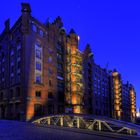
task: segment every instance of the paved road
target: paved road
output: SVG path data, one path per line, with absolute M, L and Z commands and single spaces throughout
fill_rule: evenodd
M 140 140 L 140 136 L 139 138 L 134 136 L 134 137 L 129 136 L 113 135 L 109 133 L 100 133 L 83 130 L 73 129 L 68 128 L 52 127 L 44 127 L 36 126 L 32 124 L 22 122 L 10 121 L 0 120 L 0 140 Z

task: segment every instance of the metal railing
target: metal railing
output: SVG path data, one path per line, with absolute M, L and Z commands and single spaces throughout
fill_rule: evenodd
M 64 114 L 62 115 L 54 115 L 43 117 L 32 122 L 32 123 L 45 126 L 51 125 L 65 127 L 75 128 L 84 129 L 95 131 L 103 131 L 107 132 L 118 133 L 132 135 L 137 135 L 137 131 L 131 128 L 124 126 L 118 125 L 115 123 L 103 120 L 97 119 L 95 118 L 82 115 L 78 115 L 72 114 L 73 115 L 68 114 Z

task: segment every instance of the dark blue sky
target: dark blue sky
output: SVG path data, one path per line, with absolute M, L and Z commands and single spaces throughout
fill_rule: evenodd
M 0 8 L 0 31 L 2 31 L 4 27 L 4 22 L 7 18 L 11 18 L 11 24 L 13 24 L 21 14 L 21 7 L 20 2 L 29 2 L 31 6 L 32 10 L 32 15 L 44 23 L 48 17 L 52 20 L 59 15 L 63 20 L 65 27 L 69 32 L 70 28 L 74 28 L 77 33 L 80 37 L 80 49 L 83 50 L 86 43 L 90 43 L 95 57 L 95 62 L 99 64 L 104 68 L 108 64 L 109 69 L 117 68 L 117 70 L 121 73 L 124 80 L 125 81 L 129 80 L 135 87 L 137 94 L 137 106 L 140 106 L 140 45 L 140 5 L 139 0 L 87 0 L 27 0 L 23 1 L 19 0 L 5 0 L 1 1 Z

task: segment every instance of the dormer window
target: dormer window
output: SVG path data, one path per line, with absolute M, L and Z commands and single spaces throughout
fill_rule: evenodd
M 27 12 L 27 8 L 22 9 L 25 11 L 23 12 Z
M 32 30 L 35 32 L 37 32 L 37 26 L 34 24 L 32 24 Z
M 43 37 L 44 32 L 40 29 L 39 32 L 40 36 Z
M 41 63 L 40 62 L 36 62 L 36 70 L 42 71 L 41 70 Z

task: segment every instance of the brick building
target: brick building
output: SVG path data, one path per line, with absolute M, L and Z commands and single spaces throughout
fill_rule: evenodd
M 83 53 L 83 71 L 84 75 L 83 73 L 84 81 L 84 109 L 85 113 L 93 114 L 93 110 L 92 106 L 93 102 L 92 103 L 93 95 L 93 88 L 94 90 L 93 81 L 93 65 L 94 63 L 93 54 L 92 52 L 89 44 L 87 44 L 85 49 Z
M 123 84 L 119 73 L 115 71 L 110 75 L 107 70 L 102 68 L 94 62 L 94 58 L 89 44 L 87 44 L 85 49 L 82 53 L 78 48 L 79 44 L 79 37 L 72 28 L 68 34 L 64 29 L 62 21 L 60 17 L 57 17 L 51 24 L 48 20 L 44 25 L 31 15 L 31 10 L 30 5 L 26 3 L 22 3 L 21 15 L 14 25 L 11 28 L 9 18 L 5 23 L 5 27 L 3 31 L 0 35 L 0 119 L 7 119 L 30 120 L 35 117 L 39 117 L 48 114 L 74 113 L 91 114 L 101 116 L 112 117 L 116 119 L 130 120 L 135 121 L 136 94 L 133 86 Z M 127 108 L 128 103 L 129 107 Z
M 136 116 L 136 95 L 135 90 L 132 84 L 128 83 L 130 82 L 124 83 L 121 76 L 121 75 L 118 71 L 114 70 L 111 75 L 110 77 L 111 79 L 111 96 L 112 102 L 111 100 L 112 113 L 111 113 L 113 118 L 126 121 L 130 121 L 135 122 Z
M 110 107 L 111 103 L 110 88 L 109 81 L 109 74 L 107 70 L 102 68 L 98 65 L 95 63 L 94 62 L 93 69 L 93 88 L 94 86 L 93 93 L 93 114 L 97 115 L 102 116 L 110 117 L 111 115 L 111 111 Z
M 22 14 L 12 28 L 10 28 L 10 22 L 8 19 L 5 23 L 5 28 L 0 37 L 0 118 L 31 120 L 35 116 L 40 116 L 46 114 L 54 114 L 63 113 L 66 111 L 71 110 L 71 112 L 81 112 L 82 108 L 82 97 L 83 95 L 81 85 L 82 87 L 82 67 L 78 64 L 82 62 L 82 57 L 78 49 L 78 36 L 71 30 L 70 34 L 66 34 L 65 30 L 63 28 L 63 24 L 60 17 L 56 18 L 53 23 L 49 23 L 43 24 L 41 23 L 31 15 L 31 9 L 29 4 L 23 3 L 22 6 Z M 72 84 L 78 80 L 77 86 L 73 87 Z M 67 102 L 67 107 L 63 105 Z

